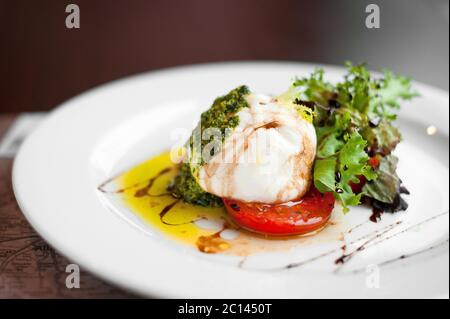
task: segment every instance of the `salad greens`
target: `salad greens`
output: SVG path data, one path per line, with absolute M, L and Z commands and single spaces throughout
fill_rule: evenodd
M 377 170 L 377 179 L 370 183 L 365 184 L 362 190 L 362 193 L 367 196 L 375 199 L 381 202 L 388 203 L 393 203 L 396 197 L 401 184 L 400 178 L 397 176 L 396 171 L 398 160 L 395 156 L 391 155 L 383 157 Z
M 418 95 L 412 90 L 410 80 L 404 77 L 396 75 L 389 71 L 385 71 L 382 78 L 373 78 L 364 65 L 355 65 L 347 63 L 348 72 L 343 81 L 334 85 L 324 80 L 324 70 L 318 69 L 308 77 L 294 80 L 292 86 L 297 92 L 295 99 L 296 104 L 309 105 L 314 109 L 314 124 L 317 135 L 317 153 L 314 169 L 314 185 L 320 192 L 333 192 L 336 198 L 340 200 L 346 212 L 349 205 L 359 205 L 363 195 L 375 201 L 390 205 L 398 205 L 395 200 L 400 194 L 400 181 L 395 172 L 397 159 L 391 154 L 401 139 L 401 135 L 393 123 L 396 118 L 395 111 L 400 108 L 399 100 L 408 100 Z M 354 185 L 367 181 L 362 192 L 354 192 Z M 372 165 L 368 162 L 372 158 L 382 162 L 378 165 Z M 391 209 L 396 210 L 398 206 Z

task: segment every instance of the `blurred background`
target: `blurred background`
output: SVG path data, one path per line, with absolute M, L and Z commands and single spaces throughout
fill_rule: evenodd
M 185 1 L 163 0 L 32 0 L 0 0 L 0 113 L 49 110 L 65 100 L 89 88 L 124 76 L 146 71 L 186 64 L 234 60 L 289 60 L 335 64 L 341 64 L 346 60 L 357 62 L 368 61 L 371 69 L 388 68 L 423 82 L 449 90 L 449 0 L 369 0 L 311 1 L 289 0 L 266 1 L 256 0 L 193 0 Z M 67 29 L 65 23 L 66 15 L 65 8 L 70 3 L 78 4 L 81 14 L 81 29 Z M 374 3 L 380 7 L 380 29 L 366 29 L 366 5 Z

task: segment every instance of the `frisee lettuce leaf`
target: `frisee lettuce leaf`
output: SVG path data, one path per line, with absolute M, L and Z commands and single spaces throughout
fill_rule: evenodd
M 324 138 L 321 141 L 320 145 L 317 146 L 317 155 L 316 153 L 317 158 L 326 158 L 331 156 L 335 154 L 345 145 L 341 138 L 340 137 L 338 132 L 332 132 L 334 133 L 328 135 Z
M 369 181 L 374 180 L 377 176 L 374 170 L 368 163 L 369 157 L 365 151 L 367 143 L 356 131 L 350 135 L 345 136 L 346 141 L 338 153 L 324 159 L 316 159 L 314 169 L 314 186 L 321 192 L 333 192 L 336 198 L 340 200 L 344 207 L 344 211 L 348 211 L 348 206 L 359 205 L 362 194 L 357 194 L 353 193 L 350 183 L 360 183 L 359 176 L 363 176 Z
M 345 208 L 349 205 L 351 206 L 360 204 L 361 194 L 354 194 L 350 185 L 350 182 L 357 184 L 360 183 L 359 176 L 364 176 L 369 181 L 374 180 L 377 176 L 374 170 L 368 163 L 369 157 L 365 150 L 367 143 L 359 134 L 355 132 L 348 139 L 346 143 L 339 153 L 338 172 L 341 177 L 339 182 L 337 183 L 337 196 L 341 201 Z M 338 190 L 342 189 L 342 194 Z
M 281 105 L 293 109 L 305 120 L 310 123 L 313 123 L 314 117 L 315 115 L 314 110 L 300 103 L 296 99 L 298 93 L 296 90 L 295 86 L 291 86 L 284 92 L 276 97 L 280 104 Z
M 376 127 L 365 126 L 361 131 L 361 135 L 366 139 L 371 147 L 372 152 L 380 154 L 384 156 L 389 155 L 396 147 L 401 140 L 401 135 L 398 129 L 385 119 L 382 119 Z
M 394 111 L 400 108 L 399 100 L 409 100 L 419 95 L 417 92 L 411 89 L 411 83 L 409 79 L 399 75 L 395 75 L 390 71 L 386 70 L 384 73 L 384 78 L 378 81 L 379 87 L 372 96 L 373 100 L 371 103 L 371 109 L 368 110 L 369 115 L 375 114 L 382 118 L 392 120 L 396 119 L 396 115 Z
M 302 95 L 308 100 L 318 102 L 316 103 L 326 104 L 328 100 L 328 94 L 332 92 L 334 88 L 329 82 L 324 81 L 324 70 L 320 69 L 316 69 L 309 77 L 305 78 L 296 79 L 292 85 L 294 87 L 298 88 L 302 88 Z
M 400 179 L 396 173 L 398 158 L 393 155 L 389 155 L 381 159 L 380 166 L 376 170 L 378 178 L 370 183 L 366 183 L 361 191 L 364 195 L 377 200 L 384 203 L 391 204 L 393 203 L 396 197 L 399 192 L 400 185 L 401 183 Z

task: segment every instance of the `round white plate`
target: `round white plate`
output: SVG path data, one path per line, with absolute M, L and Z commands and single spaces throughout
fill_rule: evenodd
M 368 222 L 351 233 L 356 238 L 372 233 L 380 235 L 369 242 L 374 245 L 356 254 L 353 259 L 341 267 L 333 262 L 340 254 L 338 241 L 293 249 L 287 252 L 269 253 L 252 257 L 239 267 L 238 260 L 218 255 L 206 255 L 170 240 L 135 217 L 118 203 L 104 197 L 96 190 L 100 183 L 130 167 L 171 147 L 178 137 L 179 128 L 192 129 L 202 110 L 208 107 L 214 98 L 241 84 L 248 84 L 253 91 L 271 94 L 283 91 L 294 76 L 307 76 L 317 65 L 294 63 L 260 63 L 247 62 L 190 66 L 142 74 L 101 86 L 68 101 L 54 111 L 24 143 L 15 161 L 13 172 L 13 186 L 19 204 L 30 223 L 55 248 L 82 267 L 107 280 L 147 296 L 172 297 L 295 298 L 334 297 L 446 297 L 449 291 L 448 205 L 449 183 L 449 93 L 418 83 L 413 84 L 422 96 L 403 105 L 398 122 L 405 139 L 396 152 L 400 159 L 399 173 L 412 193 L 408 198 L 410 207 L 406 213 L 385 214 L 379 224 Z M 370 211 L 366 208 L 355 208 L 345 217 L 347 225 L 354 226 L 369 219 Z M 304 261 L 331 249 L 332 253 L 302 266 L 284 269 L 287 264 Z M 342 77 L 343 69 L 324 65 L 328 79 L 335 81 Z M 401 226 L 389 228 L 401 220 Z

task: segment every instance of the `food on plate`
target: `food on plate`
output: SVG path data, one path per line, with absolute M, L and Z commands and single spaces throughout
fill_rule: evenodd
M 220 153 L 198 166 L 198 184 L 205 191 L 222 198 L 230 198 L 247 202 L 274 203 L 283 203 L 300 198 L 308 191 L 312 175 L 312 171 L 316 150 L 316 133 L 311 122 L 299 115 L 297 108 L 269 96 L 249 93 L 247 87 L 240 87 L 228 94 L 239 96 L 242 107 L 234 116 L 239 119 L 238 124 L 230 130 L 230 134 L 224 138 L 222 145 L 219 145 Z M 208 112 L 217 112 L 215 108 L 222 107 L 221 103 L 227 103 L 229 98 L 227 97 L 219 103 L 214 105 Z
M 253 92 L 245 85 L 237 87 L 225 95 L 217 98 L 209 109 L 201 114 L 200 122 L 185 145 L 185 156 L 168 189 L 173 196 L 187 203 L 205 207 L 225 207 L 235 223 L 248 230 L 269 235 L 290 235 L 310 233 L 321 229 L 326 225 L 336 203 L 341 205 L 346 213 L 351 205 L 370 204 L 376 212 L 386 211 L 393 212 L 407 209 L 407 204 L 401 195 L 407 192 L 396 172 L 398 160 L 392 153 L 401 139 L 401 134 L 394 124 L 401 100 L 408 100 L 417 95 L 407 78 L 385 71 L 383 76 L 372 76 L 363 65 L 354 65 L 347 63 L 348 71 L 342 81 L 335 84 L 325 81 L 323 70 L 318 69 L 308 77 L 296 79 L 286 91 L 277 96 L 269 96 Z

